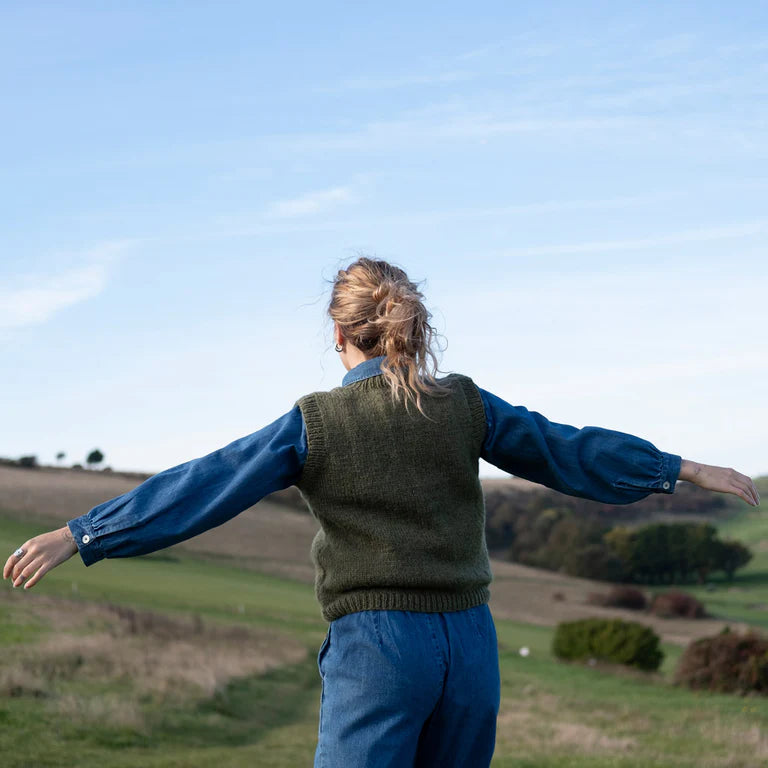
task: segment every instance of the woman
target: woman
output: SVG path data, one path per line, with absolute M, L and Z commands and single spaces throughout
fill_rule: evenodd
M 700 464 L 661 451 L 644 439 L 607 429 L 551 423 L 540 414 L 508 403 L 456 372 L 437 379 L 427 369 L 433 334 L 423 297 L 401 268 L 363 256 L 336 275 L 328 308 L 340 357 L 347 371 L 340 386 L 300 397 L 289 412 L 269 425 L 210 454 L 157 474 L 131 491 L 99 505 L 60 529 L 28 539 L 7 561 L 2 575 L 28 588 L 79 550 L 85 566 L 106 557 L 126 557 L 155 551 L 219 525 L 270 493 L 295 484 L 321 525 L 310 552 L 316 570 L 315 591 L 329 629 L 317 656 L 322 688 L 316 766 L 488 766 L 494 749 L 500 687 L 496 632 L 488 604 L 491 574 L 484 534 L 484 504 L 477 463 L 480 457 L 508 472 L 574 496 L 625 505 L 655 493 L 672 493 L 679 478 L 714 491 L 735 494 L 754 506 L 760 502 L 752 479 L 732 469 Z

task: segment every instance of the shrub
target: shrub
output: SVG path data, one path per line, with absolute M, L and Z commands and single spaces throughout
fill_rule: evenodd
M 674 678 L 675 683 L 685 685 L 693 689 L 703 689 L 719 692 L 736 692 L 741 693 L 756 692 L 768 696 L 768 636 L 762 636 L 751 630 L 743 635 L 726 630 L 718 635 L 692 641 L 679 659 Z
M 33 468 L 38 467 L 37 456 L 33 455 L 20 456 L 17 462 L 20 467 L 29 468 Z
M 692 618 L 702 618 L 707 615 L 703 605 L 700 601 L 691 595 L 680 591 L 673 590 L 657 594 L 654 598 L 650 606 L 651 613 L 663 618 L 679 617 Z
M 628 586 L 615 586 L 607 593 L 590 593 L 588 596 L 588 603 L 609 607 L 617 607 L 635 610 L 645 610 L 647 603 L 645 595 L 642 591 L 634 587 Z
M 576 660 L 592 658 L 615 662 L 645 670 L 657 670 L 664 656 L 659 646 L 660 640 L 651 628 L 636 622 L 629 622 L 618 619 L 587 618 L 558 624 L 553 641 L 553 652 L 557 657 L 568 660 Z

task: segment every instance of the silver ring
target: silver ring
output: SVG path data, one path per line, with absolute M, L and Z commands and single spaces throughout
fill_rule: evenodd
M 25 553 L 25 552 L 23 548 L 19 547 L 14 553 L 14 556 L 21 558 Z

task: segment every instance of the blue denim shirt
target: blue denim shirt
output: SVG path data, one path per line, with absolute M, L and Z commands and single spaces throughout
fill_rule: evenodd
M 298 405 L 261 429 L 208 454 L 160 472 L 128 492 L 100 504 L 68 523 L 86 567 L 103 558 L 127 557 L 150 553 L 187 539 L 222 524 L 271 493 L 294 485 L 300 476 L 307 453 L 307 435 L 301 412 Z M 628 504 L 654 493 L 673 493 L 681 465 L 681 456 L 661 451 L 647 440 L 622 432 L 591 426 L 579 428 L 548 421 L 543 415 L 520 406 L 514 406 L 478 386 L 485 411 L 487 429 L 481 455 L 484 460 L 509 473 L 573 496 L 614 504 Z M 384 355 L 361 362 L 344 375 L 341 386 L 379 374 Z

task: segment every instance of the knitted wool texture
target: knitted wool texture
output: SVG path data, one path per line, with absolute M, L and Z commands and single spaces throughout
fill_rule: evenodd
M 297 399 L 307 428 L 307 456 L 297 488 L 321 526 L 311 546 L 311 558 L 315 568 L 315 591 L 324 619 L 330 621 L 355 611 L 378 609 L 434 612 L 461 610 L 488 602 L 492 577 L 485 536 L 485 505 L 477 467 L 487 425 L 481 396 L 470 377 L 452 372 L 440 380 L 454 390 L 450 397 L 421 396 L 428 419 L 412 405 L 407 413 L 402 401 L 393 404 L 390 388 L 382 373 L 327 391 L 314 392 Z

